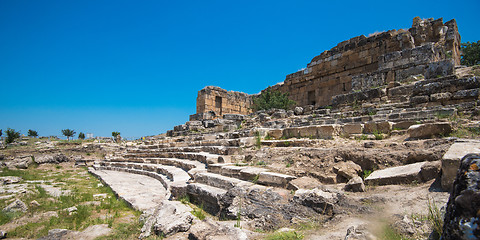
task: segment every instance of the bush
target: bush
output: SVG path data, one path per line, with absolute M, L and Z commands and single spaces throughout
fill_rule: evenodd
M 461 45 L 461 49 L 462 53 L 461 64 L 464 65 L 471 66 L 480 64 L 480 39 L 479 41 L 470 43 L 471 42 L 463 43 Z
M 269 87 L 259 95 L 253 98 L 253 103 L 252 107 L 255 111 L 262 110 L 266 110 L 275 108 L 278 109 L 284 109 L 286 110 L 290 108 L 296 104 L 295 101 L 292 100 L 288 98 L 288 93 L 283 93 L 279 91 L 272 91 L 270 87 Z
M 83 140 L 84 138 L 85 140 L 85 134 L 82 132 L 81 131 L 78 135 L 78 138 Z
M 6 136 L 7 134 L 6 141 L 7 145 L 9 143 L 13 143 L 16 139 L 20 138 L 20 132 L 18 132 L 13 129 L 8 128 L 6 131 Z
M 28 136 L 31 137 L 37 137 L 38 135 L 37 131 L 36 131 L 29 129 L 28 132 Z
M 120 135 L 120 132 L 118 132 L 114 131 L 113 133 L 112 131 L 112 135 L 115 140 L 117 136 Z

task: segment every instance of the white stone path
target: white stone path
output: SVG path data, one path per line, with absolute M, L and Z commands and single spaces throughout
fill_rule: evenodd
M 167 191 L 161 183 L 160 181 L 150 177 L 142 175 L 116 171 L 104 170 L 97 170 L 89 169 L 92 173 L 98 176 L 117 193 L 119 197 L 130 203 L 135 209 L 142 211 L 154 208 L 163 201 L 167 199 Z

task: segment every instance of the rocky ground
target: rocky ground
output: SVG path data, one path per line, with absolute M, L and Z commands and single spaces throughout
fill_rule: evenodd
M 407 141 L 405 136 L 394 136 L 383 140 L 358 140 L 346 138 L 335 138 L 330 140 L 314 139 L 301 140 L 309 143 L 298 146 L 271 147 L 267 142 L 259 148 L 255 145 L 236 149 L 237 154 L 231 156 L 233 166 L 252 166 L 298 177 L 284 187 L 272 187 L 255 184 L 249 187 L 236 187 L 226 191 L 222 199 L 220 213 L 212 215 L 206 206 L 191 198 L 172 201 L 171 187 L 166 188 L 165 180 L 126 172 L 87 169 L 87 165 L 93 164 L 93 160 L 110 156 L 132 146 L 148 146 L 141 142 L 119 143 L 102 143 L 84 142 L 70 144 L 62 142 L 40 142 L 28 139 L 28 145 L 8 147 L 1 152 L 2 164 L 0 194 L 0 230 L 10 239 L 136 239 L 140 236 L 147 239 L 155 239 L 163 235 L 168 239 L 261 239 L 428 239 L 435 229 L 436 213 L 442 213 L 450 195 L 441 188 L 439 175 L 435 175 L 426 181 L 411 181 L 406 184 L 387 185 L 367 183 L 361 191 L 346 191 L 347 182 L 355 176 L 365 178 L 373 172 L 392 167 L 427 161 L 438 162 L 456 139 L 450 138 L 441 138 Z

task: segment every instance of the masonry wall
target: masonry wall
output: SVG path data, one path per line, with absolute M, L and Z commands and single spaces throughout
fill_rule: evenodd
M 209 116 L 199 117 L 204 119 L 207 118 L 212 118 L 221 117 L 225 114 L 241 114 L 245 115 L 251 113 L 252 96 L 245 93 L 230 91 L 225 90 L 218 87 L 208 86 L 198 92 L 197 101 L 197 114 L 207 113 L 205 114 Z
M 444 24 L 442 18 L 435 20 L 431 19 L 423 20 L 415 17 L 412 28 L 405 30 L 393 30 L 366 37 L 362 35 L 340 43 L 335 47 L 313 58 L 304 70 L 286 76 L 285 81 L 272 87 L 273 89 L 289 93 L 292 100 L 296 101 L 299 106 L 313 105 L 317 107 L 331 104 L 333 96 L 359 90 L 386 85 L 394 86 L 396 81 L 400 81 L 409 76 L 423 73 L 428 63 L 451 58 L 457 66 L 460 62 L 460 38 L 455 19 Z

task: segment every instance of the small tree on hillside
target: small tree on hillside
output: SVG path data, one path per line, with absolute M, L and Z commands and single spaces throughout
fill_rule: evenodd
M 114 131 L 113 133 L 112 131 L 112 135 L 115 140 L 119 134 L 120 136 L 120 132 L 118 132 Z
M 62 130 L 61 130 L 63 135 L 67 137 L 67 140 L 69 140 L 69 138 L 74 136 L 77 133 L 74 130 L 70 129 L 64 129 Z
M 6 136 L 7 134 L 6 141 L 7 145 L 9 143 L 13 143 L 16 139 L 20 138 L 20 132 L 18 132 L 13 129 L 8 128 L 6 131 Z
M 469 43 L 471 42 L 462 43 L 461 46 L 462 53 L 461 64 L 464 65 L 471 66 L 480 64 L 480 40 L 479 40 L 475 43 L 476 42 Z
M 265 90 L 259 95 L 253 98 L 253 103 L 252 107 L 255 111 L 262 110 L 266 110 L 274 108 L 279 109 L 284 109 L 286 110 L 290 108 L 296 104 L 295 101 L 292 100 L 288 98 L 289 94 L 287 93 L 283 93 L 279 91 L 272 91 L 270 87 Z
M 28 136 L 31 137 L 37 137 L 38 135 L 37 131 L 36 131 L 29 129 L 28 132 Z
M 85 134 L 82 132 L 81 131 L 78 135 L 78 138 L 83 140 L 84 138 L 85 140 Z
M 3 134 L 1 128 L 0 130 L 0 138 L 2 135 Z

